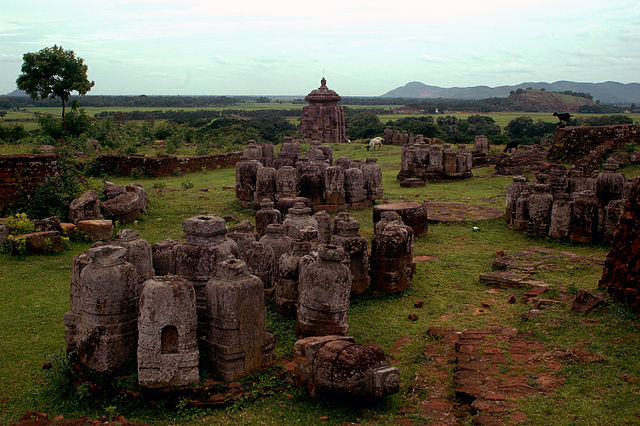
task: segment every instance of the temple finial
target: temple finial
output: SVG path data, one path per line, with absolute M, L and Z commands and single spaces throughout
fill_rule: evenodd
M 326 86 L 326 79 L 323 77 L 321 80 L 321 87 L 324 86 Z

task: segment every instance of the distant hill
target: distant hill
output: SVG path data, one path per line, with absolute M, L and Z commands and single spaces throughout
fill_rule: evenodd
M 383 94 L 382 97 L 405 98 L 420 98 L 427 99 L 432 98 L 455 99 L 484 99 L 494 97 L 508 97 L 511 91 L 530 88 L 539 90 L 543 89 L 548 92 L 560 92 L 569 91 L 592 94 L 594 100 L 609 104 L 623 104 L 640 103 L 640 83 L 632 83 L 624 84 L 612 81 L 601 83 L 582 83 L 567 81 L 558 81 L 553 83 L 539 82 L 527 82 L 511 86 L 506 85 L 495 87 L 484 86 L 443 88 L 436 86 L 432 86 L 419 82 L 412 82 Z
M 516 108 L 515 109 L 522 111 L 538 112 L 557 111 L 568 111 L 577 112 L 581 105 L 595 105 L 594 101 L 588 98 L 561 93 L 556 93 L 540 90 L 528 90 L 520 91 L 518 90 L 509 96 L 509 99 Z
M 6 96 L 14 97 L 27 96 L 28 96 L 28 94 L 21 90 L 17 89 L 7 94 Z

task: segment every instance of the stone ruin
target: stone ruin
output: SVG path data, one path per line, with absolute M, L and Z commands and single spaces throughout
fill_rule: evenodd
M 372 243 L 370 263 L 371 273 L 371 285 L 372 289 L 392 293 L 397 293 L 407 289 L 415 272 L 415 264 L 413 260 L 413 231 L 411 227 L 405 225 L 397 213 L 391 211 L 381 213 L 381 220 L 375 224 L 375 233 Z
M 309 396 L 323 396 L 338 399 L 344 398 L 348 400 L 375 400 L 398 392 L 400 387 L 400 375 L 397 367 L 392 367 L 379 347 L 372 345 L 363 346 L 356 343 L 351 336 L 335 336 L 308 337 L 297 341 L 294 346 L 295 356 L 295 372 L 297 386 L 305 385 Z
M 370 207 L 373 202 L 383 198 L 382 171 L 375 158 L 367 158 L 364 162 L 354 161 L 347 158 L 338 159 L 334 165 L 331 147 L 322 145 L 318 142 L 312 142 L 304 157 L 300 157 L 300 145 L 288 138 L 283 144 L 277 158 L 273 158 L 273 147 L 269 145 L 260 145 L 250 144 L 244 151 L 243 159 L 236 163 L 236 196 L 241 207 L 246 208 L 259 206 L 264 202 L 271 201 L 283 215 L 296 201 L 304 201 L 316 210 L 337 211 L 349 208 L 356 209 Z
M 66 329 L 65 333 L 68 345 L 76 350 L 80 363 L 92 370 L 101 373 L 114 373 L 135 359 L 137 344 L 137 332 L 139 285 L 135 266 L 126 261 L 127 249 L 113 245 L 102 245 L 88 250 L 74 259 L 70 290 L 70 309 L 65 315 L 64 320 Z
M 352 277 L 349 268 L 343 264 L 345 257 L 344 251 L 337 246 L 320 244 L 318 251 L 318 257 L 299 269 L 299 292 L 297 318 L 297 334 L 304 337 L 328 335 L 346 335 L 348 330 L 347 319 L 347 314 Z
M 199 371 L 198 367 L 199 355 L 196 330 L 197 318 L 194 289 L 185 278 L 173 275 L 154 277 L 145 282 L 141 292 L 138 325 L 138 344 L 137 348 L 138 370 L 138 379 L 140 386 L 147 388 L 164 388 L 170 386 L 185 386 L 199 381 Z
M 535 183 L 529 182 L 522 176 L 516 176 L 507 188 L 505 217 L 508 227 L 517 230 L 521 230 L 532 236 L 565 239 L 580 243 L 592 243 L 599 242 L 610 243 L 619 219 L 629 186 L 622 173 L 617 172 L 617 163 L 609 162 L 604 165 L 604 171 L 595 178 L 585 178 L 574 172 L 553 174 L 539 174 Z
M 300 123 L 300 132 L 306 140 L 317 140 L 327 142 L 337 142 L 335 143 L 347 142 L 346 131 L 345 118 L 343 109 L 336 104 L 342 99 L 335 91 L 328 89 L 325 78 L 321 78 L 321 87 L 312 91 L 305 97 L 305 101 L 309 102 L 308 106 L 303 107 Z
M 442 181 L 472 178 L 472 153 L 465 149 L 460 149 L 456 152 L 447 144 L 414 143 L 402 146 L 401 161 L 401 169 L 396 178 L 401 182 L 407 179 L 419 179 L 424 182 L 431 181 Z
M 273 351 L 275 344 L 274 336 L 266 331 L 265 320 L 266 313 L 263 293 L 265 284 L 257 277 L 250 274 L 245 263 L 237 259 L 230 259 L 219 263 L 215 277 L 208 281 L 206 288 L 206 325 L 207 333 L 204 341 L 208 351 L 208 357 L 212 364 L 225 380 L 233 380 L 269 365 L 275 358 Z
M 203 215 L 183 220 L 183 229 L 186 235 L 186 242 L 166 240 L 152 246 L 131 230 L 121 230 L 115 239 L 94 246 L 74 259 L 70 290 L 70 309 L 65 315 L 65 335 L 70 349 L 77 351 L 79 363 L 98 373 L 116 374 L 137 357 L 140 387 L 153 388 L 185 385 L 199 381 L 198 364 L 198 337 L 207 357 L 225 379 L 230 380 L 249 373 L 270 363 L 273 359 L 274 338 L 265 328 L 265 284 L 262 279 L 252 274 L 244 261 L 234 257 L 238 255 L 237 243 L 226 236 L 227 230 L 224 220 L 214 215 Z M 256 245 L 265 246 L 255 240 L 246 245 L 245 253 L 248 258 L 265 257 L 250 254 Z M 271 275 L 275 264 L 272 247 L 266 247 L 271 254 Z
M 640 181 L 636 179 L 632 185 L 628 196 L 625 200 L 617 229 L 612 234 L 612 247 L 606 259 L 602 276 L 599 282 L 599 287 L 607 290 L 612 297 L 621 302 L 629 305 L 634 312 L 640 312 L 640 284 L 638 280 L 640 268 Z
M 548 151 L 539 145 L 533 145 L 527 146 L 521 145 L 518 150 L 510 155 L 502 155 L 495 167 L 496 173 L 500 175 L 516 175 L 523 174 L 527 172 L 550 173 L 563 173 L 566 169 L 562 166 L 551 162 L 547 160 Z
M 308 365 L 335 367 L 349 372 L 343 382 L 330 384 L 331 378 L 319 369 L 310 369 L 304 381 L 321 395 L 334 387 L 336 392 L 359 399 L 376 399 L 397 391 L 398 375 L 378 348 L 355 345 L 352 338 L 341 338 L 348 332 L 347 315 L 350 295 L 365 292 L 369 285 L 367 242 L 358 232 L 360 223 L 343 211 L 332 221 L 327 212 L 319 212 L 314 221 L 297 230 L 295 240 L 287 237 L 284 224 L 268 224 L 266 234 L 256 241 L 252 225 L 241 223 L 229 233 L 223 220 L 216 215 L 199 215 L 183 221 L 185 242 L 166 240 L 150 245 L 133 230 L 123 230 L 112 240 L 94 246 L 74 259 L 70 291 L 70 309 L 65 315 L 65 334 L 70 350 L 77 351 L 80 364 L 98 373 L 117 374 L 137 359 L 139 386 L 150 389 L 187 386 L 199 381 L 199 359 L 203 355 L 224 380 L 234 380 L 273 363 L 274 336 L 265 327 L 266 303 L 274 292 L 277 312 L 297 319 L 297 333 L 299 337 L 326 336 L 304 349 Z M 396 245 L 411 241 L 412 231 L 396 217 L 382 219 L 390 224 L 383 230 Z M 347 356 L 331 360 L 315 355 L 341 345 Z M 389 256 L 389 249 L 377 248 L 377 265 L 384 265 L 379 253 Z
M 386 126 L 383 135 L 384 145 L 402 145 L 418 143 L 434 143 L 441 144 L 445 142 L 440 139 L 436 138 L 426 138 L 421 134 L 411 134 L 404 130 L 401 131 L 392 129 L 391 126 Z

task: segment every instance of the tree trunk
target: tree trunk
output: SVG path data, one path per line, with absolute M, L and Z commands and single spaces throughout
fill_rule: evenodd
M 65 107 L 65 101 L 66 100 L 62 99 L 62 110 L 63 128 L 64 134 L 66 134 L 66 124 Z

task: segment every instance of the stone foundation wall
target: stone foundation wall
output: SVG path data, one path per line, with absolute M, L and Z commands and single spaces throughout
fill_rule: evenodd
M 549 152 L 548 158 L 552 161 L 561 162 L 574 162 L 587 156 L 595 147 L 603 144 L 607 141 L 613 141 L 612 148 L 623 145 L 629 142 L 640 143 L 640 125 L 636 124 L 629 124 L 625 125 L 591 126 L 576 126 L 558 127 L 555 133 L 553 145 Z
M 6 155 L 0 156 L 0 217 L 8 207 L 17 200 L 21 193 L 33 191 L 36 186 L 48 176 L 54 174 L 57 168 L 57 158 L 55 154 L 17 154 L 13 155 Z
M 97 158 L 96 160 L 103 172 L 109 175 L 131 175 L 132 171 L 136 171 L 139 174 L 154 177 L 168 176 L 173 174 L 198 171 L 203 169 L 214 169 L 218 167 L 227 167 L 234 166 L 237 161 L 239 161 L 243 154 L 240 150 L 236 152 L 188 157 L 163 156 L 155 157 L 148 157 L 141 155 L 104 155 Z

